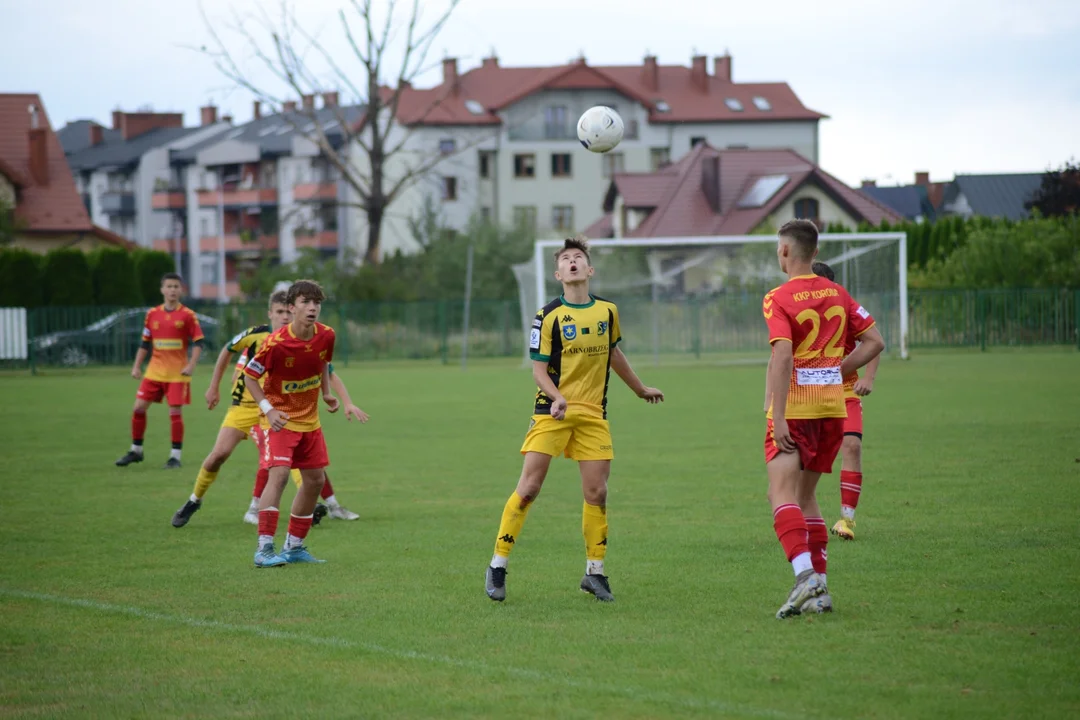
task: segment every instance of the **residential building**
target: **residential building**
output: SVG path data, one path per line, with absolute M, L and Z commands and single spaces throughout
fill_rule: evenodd
M 858 191 L 887 206 L 907 219 L 915 222 L 932 221 L 936 219 L 948 182 L 930 182 L 928 172 L 920 171 L 915 173 L 915 183 L 910 185 L 886 186 L 878 186 L 874 180 L 864 180 Z
M 302 109 L 288 102 L 284 113 L 265 116 L 256 102 L 252 120 L 206 140 L 169 150 L 167 177 L 160 178 L 152 199 L 153 209 L 168 229 L 154 241 L 154 247 L 174 253 L 190 275 L 190 290 L 194 297 L 229 299 L 239 295 L 239 278 L 245 267 L 255 267 L 265 259 L 291 263 L 302 248 L 313 248 L 330 257 L 339 253 L 339 236 L 348 232 L 342 179 L 316 145 L 307 137 L 318 124 L 333 147 L 344 147 L 347 127 L 362 116 L 363 108 L 339 106 L 336 91 L 322 94 L 322 108 L 315 109 L 315 95 L 304 96 Z M 204 124 L 214 122 L 216 108 L 202 108 Z
M 941 209 L 942 215 L 955 215 L 967 218 L 975 216 L 1020 220 L 1030 216 L 1030 211 L 1025 208 L 1025 203 L 1031 200 L 1040 187 L 1043 179 L 1043 173 L 958 175 L 945 188 Z
M 76 247 L 87 251 L 107 245 L 132 247 L 125 239 L 106 229 L 94 225 L 80 197 L 60 143 L 52 128 L 41 98 L 36 94 L 0 94 L 0 212 L 13 212 L 16 230 L 13 245 L 41 253 L 60 247 Z
M 118 110 L 113 112 L 113 128 L 109 134 L 97 123 L 81 121 L 65 129 L 64 136 L 69 144 L 68 163 L 75 176 L 76 184 L 93 222 L 106 227 L 143 247 L 149 247 L 164 231 L 163 220 L 152 212 L 151 201 L 156 183 L 168 174 L 168 151 L 219 134 L 229 127 L 228 123 L 215 121 L 196 127 L 183 127 L 183 116 L 179 113 L 125 112 Z
M 393 177 L 416 171 L 419 178 L 397 198 L 383 227 L 382 253 L 416 248 L 409 224 L 429 199 L 435 199 L 448 225 L 461 228 L 473 214 L 505 224 L 529 223 L 541 234 L 575 232 L 596 219 L 611 178 L 621 173 L 657 171 L 702 141 L 716 148 L 791 149 L 814 164 L 818 158 L 818 123 L 827 116 L 805 107 L 786 83 L 736 83 L 732 76 L 732 57 L 715 57 L 711 72 L 706 56 L 693 56 L 690 66 L 662 65 L 652 56 L 633 66 L 591 66 L 583 59 L 555 67 L 502 67 L 494 57 L 484 59 L 480 66 L 460 74 L 456 59 L 444 59 L 442 83 L 430 89 L 404 88 L 401 94 L 395 140 L 403 140 L 408 151 L 398 158 Z M 576 138 L 576 120 L 587 108 L 600 103 L 615 108 L 625 121 L 625 137 L 618 149 L 603 155 L 585 152 Z M 365 222 L 358 216 L 353 226 L 361 228 Z

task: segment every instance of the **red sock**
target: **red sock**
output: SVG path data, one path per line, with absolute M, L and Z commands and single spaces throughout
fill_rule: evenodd
M 857 472 L 842 470 L 840 474 L 841 500 L 842 507 L 849 507 L 853 509 L 857 507 L 861 493 L 862 477 L 862 472 Z
M 799 505 L 787 504 L 777 507 L 774 513 L 774 530 L 784 549 L 788 562 L 801 554 L 809 551 L 807 525 Z
M 180 449 L 183 441 L 184 430 L 183 418 L 180 409 L 170 409 L 171 436 L 172 446 L 175 449 Z
M 147 416 L 145 412 L 133 411 L 132 420 L 132 435 L 133 443 L 137 445 L 141 445 L 143 441 L 147 422 Z
M 275 536 L 279 518 L 279 510 L 275 508 L 269 508 L 264 510 L 259 511 L 258 535 Z
M 269 476 L 269 469 L 260 468 L 257 473 L 253 493 L 253 497 L 257 499 L 260 498 L 268 482 Z
M 288 534 L 300 540 L 305 539 L 312 525 L 313 516 L 300 517 L 295 515 L 291 515 L 288 527 Z
M 823 517 L 806 517 L 806 523 L 808 534 L 808 545 L 814 570 L 818 574 L 826 574 L 827 558 L 828 530 Z
M 325 482 L 320 493 L 321 498 L 324 500 L 335 494 L 332 486 L 328 477 L 326 477 Z

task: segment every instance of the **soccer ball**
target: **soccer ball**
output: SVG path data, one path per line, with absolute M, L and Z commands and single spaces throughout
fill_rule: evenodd
M 624 130 L 623 120 L 614 109 L 604 106 L 594 106 L 583 113 L 578 122 L 577 127 L 578 138 L 583 146 L 588 150 L 595 153 L 605 153 L 616 147 L 623 140 Z

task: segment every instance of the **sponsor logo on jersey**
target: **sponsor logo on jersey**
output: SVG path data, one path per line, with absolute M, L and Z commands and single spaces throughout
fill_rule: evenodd
M 246 365 L 247 369 L 256 374 L 261 375 L 265 373 L 265 367 L 259 362 L 255 359 L 253 359 Z
M 866 319 L 869 317 L 869 313 L 863 306 L 859 306 L 856 312 L 861 318 Z
M 287 356 L 285 359 L 285 366 L 289 368 L 293 367 L 295 362 L 295 357 Z
M 530 349 L 538 351 L 541 343 L 541 331 L 535 328 L 530 331 Z
M 598 324 L 598 330 L 597 332 L 598 336 L 603 336 L 607 331 L 608 325 L 606 321 L 600 321 Z
M 293 381 L 286 381 L 282 383 L 282 394 L 289 394 L 300 393 L 321 387 L 321 375 L 317 375 L 303 380 Z
M 562 329 L 563 337 L 567 340 L 574 340 L 577 336 L 577 330 L 575 324 L 563 325 Z
M 156 350 L 182 350 L 184 346 L 183 340 L 178 338 L 153 339 L 153 348 Z

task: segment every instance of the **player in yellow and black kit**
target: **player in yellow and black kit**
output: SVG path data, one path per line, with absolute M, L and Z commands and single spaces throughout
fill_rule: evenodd
M 525 458 L 518 486 L 505 505 L 492 560 L 486 572 L 486 594 L 493 600 L 504 601 L 507 558 L 521 531 L 529 508 L 541 489 L 552 458 L 561 454 L 579 463 L 584 498 L 583 525 L 587 562 L 580 588 L 603 601 L 614 601 L 604 569 L 607 541 L 606 495 L 613 450 L 607 415 L 607 393 L 611 369 L 640 397 L 651 404 L 664 401 L 663 393 L 642 383 L 617 345 L 621 340 L 618 310 L 615 304 L 589 294 L 589 279 L 594 273 L 585 239 L 568 239 L 555 255 L 557 267 L 555 277 L 563 284 L 563 294 L 538 312 L 530 330 L 530 354 L 533 361 L 533 374 L 538 386 L 533 417 L 521 451 Z

